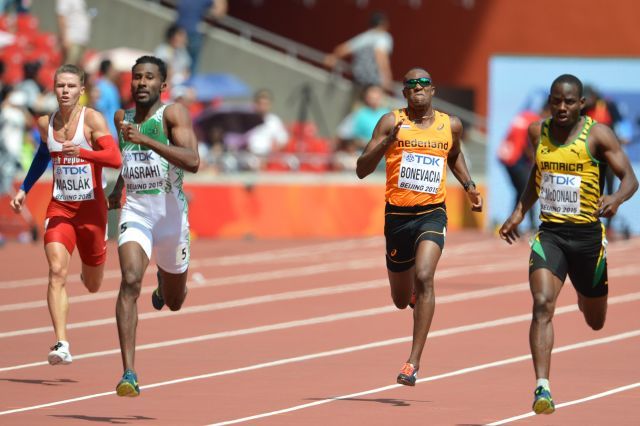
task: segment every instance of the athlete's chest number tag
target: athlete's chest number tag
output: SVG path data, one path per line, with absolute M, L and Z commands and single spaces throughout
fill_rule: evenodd
M 54 175 L 53 198 L 60 201 L 81 201 L 94 199 L 94 189 L 91 164 L 86 164 L 66 165 L 54 164 Z
M 539 198 L 542 212 L 546 213 L 565 214 L 580 214 L 580 194 L 581 176 L 546 172 L 542 172 Z
M 437 193 L 441 185 L 445 163 L 445 158 L 436 156 L 415 153 L 403 151 L 398 180 L 398 187 L 418 192 L 433 194 Z
M 164 182 L 163 165 L 159 155 L 150 150 L 142 151 L 123 151 L 123 157 L 124 161 L 123 168 L 121 173 L 126 183 L 126 188 L 128 192 L 132 192 L 152 190 L 162 190 Z

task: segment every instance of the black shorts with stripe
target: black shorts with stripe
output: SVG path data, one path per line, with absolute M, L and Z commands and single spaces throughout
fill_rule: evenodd
M 529 273 L 541 268 L 548 269 L 563 282 L 568 275 L 576 291 L 586 297 L 599 297 L 608 294 L 608 278 L 606 252 L 607 241 L 605 235 L 605 228 L 600 221 L 589 224 L 575 224 L 571 223 L 559 224 L 542 222 L 538 231 L 531 241 L 531 249 Z
M 403 207 L 386 204 L 385 211 L 385 224 L 384 231 L 386 242 L 386 261 L 388 270 L 395 272 L 402 272 L 412 267 L 415 262 L 416 251 L 419 243 L 424 240 L 433 241 L 443 250 L 445 241 L 447 221 L 446 207 L 444 203 L 422 206 Z

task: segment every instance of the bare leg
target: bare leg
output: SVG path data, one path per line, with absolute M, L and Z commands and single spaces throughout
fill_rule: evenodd
M 52 242 L 45 245 L 45 251 L 49 267 L 49 278 L 47 294 L 47 302 L 57 341 L 68 341 L 67 336 L 66 329 L 69 304 L 66 289 L 66 281 L 69 263 L 71 256 L 63 244 L 56 242 Z
M 535 373 L 537 379 L 548 379 L 550 370 L 551 354 L 554 342 L 554 333 L 552 321 L 555 310 L 556 301 L 563 284 L 559 278 L 552 274 L 550 270 L 544 269 L 537 269 L 530 276 L 530 285 L 533 298 L 533 312 L 529 338 Z
M 608 297 L 607 295 L 599 297 L 591 298 L 585 297 L 578 293 L 578 304 L 588 325 L 594 330 L 598 330 L 602 329 L 605 323 L 607 308 L 607 303 Z
M 122 278 L 120 290 L 118 296 L 116 307 L 116 315 L 122 360 L 124 369 L 134 370 L 136 332 L 138 316 L 137 313 L 137 300 L 140 294 L 141 288 L 142 278 L 149 262 L 147 255 L 139 244 L 134 242 L 127 242 L 118 248 Z
M 89 292 L 94 293 L 98 291 L 102 283 L 104 274 L 104 263 L 100 265 L 94 266 L 90 266 L 83 263 L 82 266 L 82 279 L 83 283 Z
M 176 311 L 180 309 L 186 297 L 187 291 L 186 283 L 187 283 L 188 270 L 179 274 L 172 274 L 165 271 L 158 267 L 161 281 L 162 279 L 162 296 L 166 305 L 173 311 Z
M 435 243 L 431 241 L 423 241 L 419 243 L 416 255 L 415 279 L 416 304 L 413 312 L 414 320 L 412 349 L 409 357 L 408 362 L 419 368 L 421 356 L 424 348 L 434 313 L 435 307 L 434 278 L 435 271 L 442 252 L 439 246 Z
M 414 286 L 415 276 L 415 267 L 414 267 L 402 272 L 393 272 L 388 270 L 388 274 L 390 285 L 392 299 L 395 305 L 399 309 L 404 309 L 408 306 Z

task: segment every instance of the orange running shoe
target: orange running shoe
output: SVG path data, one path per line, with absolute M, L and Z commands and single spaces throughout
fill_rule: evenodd
M 416 381 L 417 379 L 417 375 L 418 369 L 414 367 L 414 365 L 410 363 L 405 363 L 402 368 L 397 378 L 397 383 L 407 386 L 415 386 Z

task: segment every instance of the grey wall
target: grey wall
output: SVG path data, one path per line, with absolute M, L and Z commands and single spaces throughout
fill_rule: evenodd
M 311 119 L 319 124 L 319 129 L 324 136 L 332 135 L 335 128 L 346 112 L 350 101 L 351 84 L 348 80 L 333 76 L 324 70 L 295 59 L 276 50 L 254 43 L 236 35 L 217 28 L 208 29 L 201 57 L 200 72 L 224 72 L 233 73 L 250 85 L 253 89 L 268 88 L 275 93 L 274 110 L 287 122 L 297 119 L 301 106 L 301 87 L 308 84 L 316 100 L 309 110 Z M 89 7 L 96 9 L 97 14 L 92 23 L 91 49 L 101 50 L 124 46 L 152 51 L 163 39 L 165 29 L 176 16 L 173 11 L 144 0 L 86 0 Z M 57 32 L 54 9 L 55 0 L 33 1 L 32 13 L 39 17 L 41 30 Z M 326 128 L 321 127 L 322 120 L 326 122 Z

